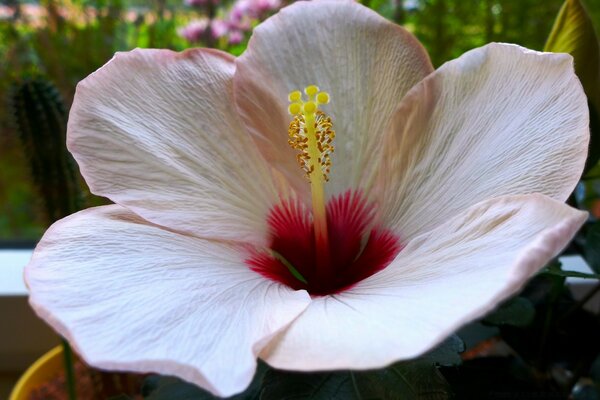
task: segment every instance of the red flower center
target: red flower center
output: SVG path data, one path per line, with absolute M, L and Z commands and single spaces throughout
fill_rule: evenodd
M 268 278 L 286 285 L 296 290 L 304 289 L 313 295 L 325 295 L 338 293 L 351 287 L 358 282 L 385 268 L 395 257 L 402 248 L 399 238 L 390 231 L 374 224 L 375 207 L 368 203 L 361 193 L 349 191 L 329 200 L 326 207 L 328 239 L 328 257 L 323 257 L 315 238 L 311 212 L 299 201 L 285 201 L 273 208 L 270 213 L 267 221 L 270 228 L 270 253 L 254 252 L 247 262 L 253 270 Z

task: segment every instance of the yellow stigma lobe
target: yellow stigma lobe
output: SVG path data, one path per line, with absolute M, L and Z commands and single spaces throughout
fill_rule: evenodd
M 329 179 L 329 174 L 331 166 L 331 155 L 334 151 L 333 142 L 335 134 L 332 128 L 331 118 L 323 112 L 319 110 L 318 106 L 329 102 L 329 94 L 321 91 L 314 85 L 310 85 L 303 90 L 307 97 L 305 102 L 301 92 L 297 90 L 290 93 L 288 98 L 291 103 L 287 109 L 293 117 L 288 130 L 289 137 L 288 142 L 291 147 L 298 151 L 297 160 L 300 166 L 304 171 L 311 185 L 314 227 L 317 246 L 321 248 L 320 257 L 324 262 L 328 255 L 328 242 L 325 200 L 323 186 Z

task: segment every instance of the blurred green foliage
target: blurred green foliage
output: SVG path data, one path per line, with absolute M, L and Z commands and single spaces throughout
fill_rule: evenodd
M 532 49 L 567 52 L 574 56 L 576 69 L 589 98 L 592 114 L 592 163 L 569 203 L 591 211 L 592 216 L 566 251 L 584 255 L 594 274 L 562 270 L 559 262 L 553 262 L 529 283 L 519 296 L 507 301 L 480 321 L 471 324 L 424 356 L 412 361 L 397 363 L 386 369 L 356 373 L 344 372 L 303 374 L 272 370 L 263 364 L 249 389 L 235 398 L 246 399 L 320 398 L 394 398 L 410 399 L 483 398 L 485 394 L 520 394 L 519 398 L 548 398 L 597 399 L 600 394 L 599 317 L 588 312 L 583 307 L 600 289 L 599 283 L 581 299 L 574 299 L 565 283 L 567 277 L 600 279 L 600 172 L 599 109 L 598 42 L 593 28 L 600 26 L 600 0 L 398 0 L 361 0 L 364 4 L 412 31 L 427 48 L 435 67 L 471 49 L 493 41 L 516 43 Z M 0 98 L 13 101 L 0 109 L 0 240 L 37 239 L 50 221 L 80 207 L 73 201 L 59 208 L 61 192 L 71 200 L 79 200 L 79 188 L 61 187 L 61 182 L 77 183 L 64 148 L 57 152 L 57 142 L 39 141 L 40 136 L 63 140 L 64 120 L 77 83 L 111 58 L 114 52 L 139 47 L 154 47 L 181 50 L 190 45 L 176 31 L 200 13 L 177 0 L 130 1 L 124 0 L 43 0 L 38 3 L 12 0 L 0 5 L 0 67 Z M 172 399 L 177 396 L 201 399 L 215 398 L 202 390 L 175 378 L 148 376 L 141 392 L 146 399 Z M 66 176 L 37 178 L 38 186 L 51 182 L 42 202 L 33 187 L 37 175 L 59 170 Z M 246 42 L 232 46 L 219 39 L 214 45 L 235 55 L 243 52 Z M 94 197 L 84 190 L 86 206 L 101 204 L 106 201 Z M 27 165 L 26 149 L 29 155 L 43 155 L 45 150 L 54 157 L 30 159 L 33 169 Z M 462 356 L 469 335 L 480 338 Z M 484 357 L 479 356 L 494 348 L 501 352 Z M 37 159 L 44 167 L 34 165 Z
M 191 14 L 180 2 L 158 0 L 151 2 L 127 2 L 120 0 L 93 0 L 65 1 L 43 0 L 38 3 L 12 1 L 3 8 L 8 16 L 0 20 L 0 96 L 6 103 L 10 87 L 32 76 L 46 76 L 57 86 L 69 107 L 72 100 L 77 82 L 108 61 L 116 51 L 127 50 L 137 47 L 164 47 L 179 50 L 184 49 L 188 43 L 177 35 L 177 27 L 185 22 L 189 15 L 178 16 L 178 11 Z M 8 111 L 10 107 L 2 107 L 0 111 L 0 239 L 37 239 L 47 225 L 42 209 L 44 202 L 36 196 L 23 148 L 18 141 L 15 126 Z M 103 202 L 87 194 L 87 206 Z
M 37 2 L 13 0 L 5 1 L 0 3 L 0 98 L 6 99 L 9 87 L 29 76 L 44 75 L 55 84 L 69 108 L 74 92 L 76 83 L 110 59 L 115 51 L 144 47 L 168 48 L 181 50 L 191 45 L 178 35 L 177 30 L 198 15 L 198 11 L 186 6 L 179 0 L 132 1 L 128 0 L 43 0 Z M 512 42 L 534 49 L 542 50 L 563 0 L 364 0 L 360 1 L 393 21 L 404 25 L 420 39 L 428 50 L 435 67 L 469 50 L 492 41 Z M 35 195 L 25 157 L 6 107 L 0 107 L 0 239 L 37 239 L 46 227 L 42 211 L 42 203 Z M 596 26 L 600 25 L 600 2 L 587 0 L 586 4 Z M 225 42 L 214 44 L 235 54 L 242 53 L 245 43 L 229 48 Z M 86 206 L 100 204 L 103 200 L 95 198 L 87 193 Z
M 470 49 L 495 41 L 519 44 L 532 49 L 542 50 L 552 27 L 554 21 L 564 0 L 384 0 L 366 0 L 361 2 L 374 9 L 391 20 L 404 25 L 415 34 L 428 50 L 433 63 L 436 67 L 449 60 L 454 59 Z M 600 23 L 600 2 L 592 0 L 584 1 L 597 27 Z

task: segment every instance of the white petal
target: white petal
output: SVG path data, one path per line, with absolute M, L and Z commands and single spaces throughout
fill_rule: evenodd
M 261 354 L 261 358 L 277 368 L 303 370 L 332 369 L 365 369 L 382 367 L 398 360 L 416 357 L 431 348 L 461 326 L 493 309 L 499 302 L 518 291 L 529 278 L 565 247 L 585 219 L 587 214 L 541 195 L 528 195 L 494 199 L 479 204 L 434 230 L 411 241 L 389 267 L 342 294 L 314 299 L 306 311 Z
M 126 53 L 118 53 L 111 61 L 79 84 L 70 115 L 68 130 L 68 145 L 92 191 L 132 210 L 146 219 L 164 226 L 204 237 L 259 242 L 264 239 L 265 216 L 269 207 L 278 197 L 267 166 L 239 121 L 232 98 L 233 57 L 218 51 L 199 49 L 178 53 L 166 50 L 138 50 Z
M 541 193 L 565 201 L 578 182 L 585 162 L 589 137 L 588 107 L 585 95 L 573 69 L 572 59 L 569 55 L 534 52 L 514 45 L 492 44 L 469 52 L 459 58 L 444 65 L 418 85 L 407 95 L 395 116 L 385 145 L 386 155 L 376 192 L 380 195 L 382 219 L 407 239 L 428 231 L 479 201 L 503 195 Z
M 291 118 L 288 114 L 288 93 L 293 90 L 303 90 L 306 86 L 314 84 L 331 95 L 331 103 L 321 109 L 332 117 L 336 136 L 331 177 L 326 189 L 332 193 L 338 193 L 350 187 L 357 187 L 368 182 L 377 165 L 378 157 L 373 157 L 381 145 L 381 137 L 394 111 L 407 91 L 433 70 L 426 52 L 417 40 L 406 30 L 389 22 L 371 10 L 353 1 L 301 1 L 285 8 L 256 28 L 244 54 L 236 60 L 235 97 L 241 115 L 266 158 L 299 184 L 308 187 L 296 162 L 295 153 L 287 144 L 287 133 Z
M 120 206 L 115 205 L 82 211 L 52 225 L 38 245 L 26 270 L 26 279 L 30 292 L 30 303 L 39 316 L 70 341 L 87 362 L 99 368 L 175 375 L 205 388 L 216 394 L 226 396 L 242 391 L 252 379 L 256 365 L 256 355 L 276 333 L 285 327 L 303 311 L 311 299 L 304 291 L 296 292 L 263 278 L 245 267 L 240 248 L 177 234 L 148 223 Z

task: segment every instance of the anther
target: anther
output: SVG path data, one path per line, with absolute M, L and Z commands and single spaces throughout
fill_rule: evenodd
M 307 174 L 307 178 L 312 182 L 327 181 L 327 176 L 329 172 L 328 166 L 331 165 L 330 155 L 335 151 L 332 143 L 335 133 L 332 128 L 331 118 L 322 112 L 318 106 L 329 102 L 329 93 L 320 91 L 316 85 L 309 85 L 304 90 L 306 97 L 300 91 L 296 90 L 289 93 L 288 98 L 291 103 L 288 107 L 288 111 L 293 117 L 289 127 L 289 145 L 299 151 L 298 160 L 299 165 Z

